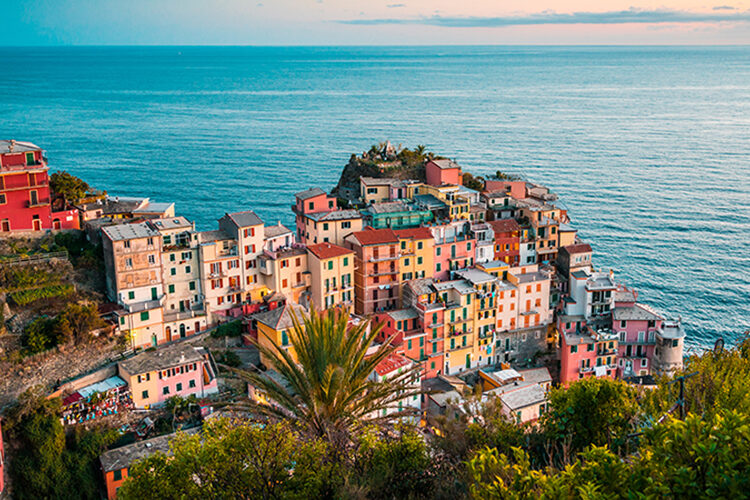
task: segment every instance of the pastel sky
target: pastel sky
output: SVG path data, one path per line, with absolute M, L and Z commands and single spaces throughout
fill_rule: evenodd
M 750 44 L 750 0 L 674 0 L 652 1 L 626 0 L 522 0 L 146 0 L 3 0 L 0 10 L 0 45 L 398 45 L 421 44 Z

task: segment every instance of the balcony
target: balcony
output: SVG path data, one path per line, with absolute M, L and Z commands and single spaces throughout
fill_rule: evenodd
M 401 255 L 400 252 L 395 252 L 397 253 L 393 253 L 386 255 L 374 255 L 367 261 L 371 262 L 381 262 L 399 259 Z
M 40 199 L 33 203 L 31 201 L 27 201 L 27 208 L 37 208 L 47 206 L 50 204 L 49 199 Z
M 604 349 L 597 351 L 597 356 L 604 356 L 613 355 L 617 354 L 618 350 L 617 348 L 613 348 L 611 349 Z
M 371 277 L 380 276 L 394 275 L 398 274 L 398 270 L 394 269 L 389 269 L 391 270 L 379 270 L 376 272 L 369 273 L 368 276 L 373 276 Z

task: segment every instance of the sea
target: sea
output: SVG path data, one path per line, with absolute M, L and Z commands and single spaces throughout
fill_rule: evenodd
M 441 47 L 97 47 L 0 48 L 0 138 L 30 141 L 45 149 L 52 169 L 69 171 L 113 195 L 145 196 L 159 202 L 175 202 L 178 213 L 194 220 L 199 230 L 211 229 L 225 212 L 254 209 L 267 224 L 293 224 L 293 193 L 315 185 L 331 190 L 350 156 L 384 140 L 410 147 L 420 144 L 459 163 L 468 172 L 487 175 L 500 170 L 546 185 L 562 199 L 580 236 L 593 246 L 595 267 L 614 270 L 617 280 L 639 290 L 639 299 L 668 316 L 682 318 L 690 353 L 711 347 L 719 337 L 734 343 L 750 325 L 750 47 L 561 47 L 451 46 Z

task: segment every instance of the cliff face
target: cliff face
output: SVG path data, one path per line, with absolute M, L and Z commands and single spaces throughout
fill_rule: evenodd
M 336 196 L 351 201 L 358 199 L 360 192 L 360 177 L 387 178 L 425 180 L 425 160 L 410 164 L 396 158 L 391 161 L 377 161 L 352 155 L 348 164 L 344 167 L 337 185 L 331 192 Z

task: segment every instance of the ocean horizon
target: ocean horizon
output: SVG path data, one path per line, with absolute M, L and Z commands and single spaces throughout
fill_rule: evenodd
M 471 174 L 514 173 L 549 187 L 563 201 L 580 236 L 593 246 L 595 267 L 614 269 L 617 280 L 640 291 L 639 300 L 670 317 L 681 317 L 688 336 L 686 344 L 695 349 L 709 347 L 721 336 L 731 343 L 750 326 L 750 109 L 750 46 L 460 46 L 144 46 L 0 47 L 0 61 L 11 70 L 0 75 L 0 138 L 34 142 L 47 151 L 51 170 L 65 170 L 114 195 L 139 196 L 176 203 L 177 213 L 195 221 L 199 230 L 211 229 L 225 212 L 253 209 L 267 224 L 293 224 L 293 193 L 316 185 L 330 191 L 350 156 L 386 139 L 409 148 L 422 143 L 431 151 L 452 158 Z

